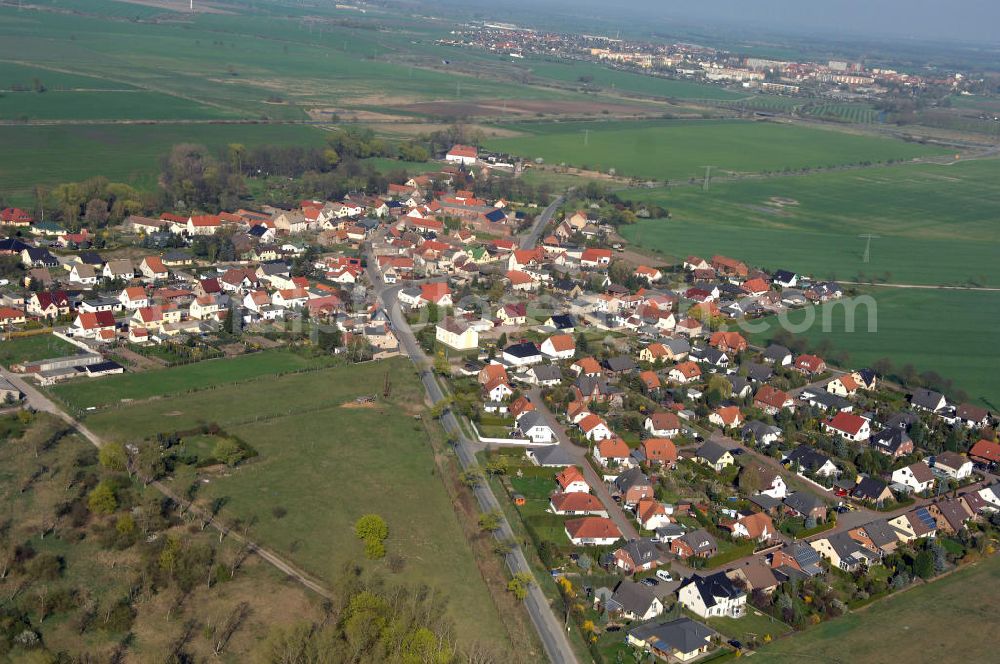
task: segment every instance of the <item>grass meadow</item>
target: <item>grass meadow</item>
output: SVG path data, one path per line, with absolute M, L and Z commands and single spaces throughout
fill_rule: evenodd
M 492 148 L 508 151 L 532 159 L 540 157 L 550 164 L 565 163 L 594 170 L 607 171 L 613 168 L 618 174 L 660 180 L 685 180 L 704 177 L 706 166 L 712 166 L 715 173 L 750 173 L 819 167 L 910 158 L 942 153 L 936 149 L 885 138 L 845 134 L 834 131 L 766 122 L 731 121 L 637 121 L 629 122 L 536 124 L 516 126 L 524 135 L 512 138 L 491 139 L 486 142 Z
M 802 633 L 778 640 L 762 648 L 755 658 L 777 664 L 790 664 L 806 661 L 863 664 L 889 664 L 902 661 L 924 662 L 937 661 L 985 662 L 996 660 L 996 641 L 991 632 L 992 618 L 1000 608 L 1000 598 L 995 591 L 1000 579 L 1000 557 L 993 557 L 922 587 L 894 595 L 867 608 L 821 624 Z
M 52 387 L 51 392 L 59 399 L 76 410 L 113 406 L 128 400 L 136 401 L 187 392 L 197 389 L 213 388 L 274 375 L 278 373 L 320 367 L 330 363 L 328 358 L 309 358 L 287 350 L 279 349 L 258 352 L 229 359 L 208 360 L 166 369 L 156 369 L 142 372 L 113 375 L 85 381 L 77 381 Z
M 250 444 L 260 454 L 253 461 L 199 485 L 197 499 L 206 502 L 223 501 L 222 519 L 256 521 L 250 533 L 319 578 L 332 579 L 346 561 L 364 561 L 363 544 L 353 536 L 352 525 L 360 515 L 379 512 L 389 523 L 388 555 L 401 555 L 406 562 L 399 578 L 409 584 L 425 583 L 445 592 L 462 641 L 483 640 L 501 644 L 505 638 L 497 612 L 485 587 L 435 466 L 424 423 L 414 416 L 422 412 L 422 389 L 410 365 L 403 358 L 234 384 L 209 391 L 158 398 L 121 408 L 104 410 L 87 418 L 88 427 L 111 440 L 131 440 L 213 421 Z M 179 469 L 172 483 L 182 492 L 195 478 L 193 469 Z M 352 407 L 356 396 L 378 394 L 374 407 Z M 392 396 L 385 402 L 381 395 L 386 371 L 393 377 Z M 156 372 L 165 379 L 178 368 Z M 383 563 L 371 563 L 371 568 L 382 569 Z

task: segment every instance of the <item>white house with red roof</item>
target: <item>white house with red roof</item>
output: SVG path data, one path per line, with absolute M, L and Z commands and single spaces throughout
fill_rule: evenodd
M 566 493 L 580 492 L 581 493 L 589 493 L 590 487 L 585 479 L 581 470 L 574 466 L 569 466 L 556 475 L 556 480 L 559 486 L 561 492 Z
M 449 162 L 468 166 L 475 165 L 478 160 L 478 151 L 477 147 L 455 143 L 447 153 L 445 158 Z
M 571 334 L 556 334 L 545 340 L 541 345 L 541 350 L 544 355 L 552 359 L 561 360 L 572 359 L 575 354 L 575 341 Z
M 571 542 L 576 546 L 606 546 L 614 543 L 621 538 L 621 532 L 611 519 L 603 517 L 589 516 L 583 518 L 568 520 L 565 524 L 565 531 Z
M 593 413 L 589 413 L 577 422 L 577 425 L 583 433 L 586 439 L 594 442 L 605 440 L 612 437 L 612 433 L 608 425 L 603 418 Z
M 841 411 L 837 413 L 830 419 L 823 422 L 823 429 L 827 432 L 836 434 L 847 440 L 858 442 L 868 440 L 871 434 L 870 423 L 868 419 L 856 414 Z
M 122 290 L 118 297 L 119 301 L 125 309 L 133 310 L 142 308 L 148 306 L 149 302 L 148 296 L 144 288 L 136 286 L 137 287 L 128 287 Z
M 73 325 L 73 335 L 80 337 L 106 342 L 115 339 L 115 320 L 112 311 L 100 311 L 96 312 L 86 312 L 78 314 Z
M 169 272 L 163 263 L 161 258 L 157 256 L 147 256 L 140 261 L 139 270 L 144 278 L 151 280 L 167 279 L 169 276 Z
M 595 461 L 600 465 L 606 468 L 611 467 L 630 467 L 634 465 L 631 455 L 631 451 L 627 444 L 620 438 L 616 437 L 610 437 L 607 439 L 600 440 L 593 448 L 592 455 Z M 597 417 L 594 414 L 589 417 Z

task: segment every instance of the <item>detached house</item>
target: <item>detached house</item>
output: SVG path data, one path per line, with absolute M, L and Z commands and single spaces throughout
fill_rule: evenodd
M 131 260 L 126 259 L 110 260 L 104 267 L 102 274 L 104 278 L 114 279 L 132 280 L 135 276 L 135 269 Z
M 100 311 L 98 312 L 88 312 L 80 313 L 74 321 L 73 332 L 75 336 L 106 342 L 114 339 L 116 322 L 111 311 Z
M 606 468 L 632 465 L 631 460 L 631 454 L 628 445 L 620 438 L 616 437 L 612 438 L 609 430 L 607 437 L 601 439 L 594 447 L 592 454 L 595 461 L 600 465 Z M 583 419 L 580 424 L 582 430 L 584 427 L 584 423 L 589 418 L 598 416 L 592 414 Z
M 619 582 L 607 603 L 607 609 L 609 613 L 619 615 L 626 620 L 646 621 L 659 616 L 664 610 L 663 604 L 657 596 L 653 589 L 629 579 L 624 579 Z
M 536 444 L 548 444 L 554 442 L 555 433 L 541 412 L 536 410 L 533 410 L 524 414 L 517 422 L 517 431 L 524 437 L 529 439 Z
M 558 334 L 550 337 L 543 342 L 541 346 L 541 352 L 548 357 L 553 359 L 560 360 L 571 359 L 575 354 L 575 342 L 572 336 L 568 334 Z
M 707 576 L 693 575 L 678 588 L 678 603 L 702 618 L 723 617 L 738 618 L 744 615 L 746 608 L 746 592 L 737 587 L 733 581 L 723 571 Z
M 738 406 L 725 406 L 717 409 L 709 415 L 709 422 L 725 429 L 733 428 L 741 426 L 743 422 L 742 414 Z
M 585 493 L 589 493 L 590 487 L 579 468 L 573 466 L 569 466 L 556 475 L 556 480 L 562 493 L 572 493 L 576 492 Z
M 823 427 L 826 432 L 837 434 L 843 438 L 851 441 L 858 442 L 868 440 L 871 434 L 870 423 L 868 419 L 855 414 L 841 411 L 837 413 L 834 417 L 824 422 Z
M 794 400 L 785 392 L 770 385 L 764 384 L 760 388 L 754 397 L 754 405 L 770 415 L 775 415 L 783 409 L 794 410 L 795 404 Z
M 825 361 L 815 355 L 807 354 L 802 354 L 795 359 L 794 368 L 800 372 L 807 375 L 819 374 L 826 370 L 826 365 Z
M 143 277 L 149 280 L 161 280 L 169 278 L 169 272 L 160 257 L 154 256 L 149 256 L 140 261 L 139 270 Z
M 598 498 L 588 493 L 582 492 L 570 492 L 564 493 L 558 492 L 551 495 L 549 509 L 551 513 L 561 516 L 598 516 L 608 518 L 608 513 Z
M 33 293 L 27 303 L 27 313 L 44 318 L 55 318 L 61 315 L 68 315 L 71 309 L 71 304 L 68 296 L 64 291 L 59 290 L 48 292 L 37 292 Z
M 720 444 L 711 440 L 702 444 L 698 449 L 696 453 L 695 460 L 710 466 L 717 472 L 720 472 L 727 467 L 736 463 L 731 451 Z
M 573 546 L 607 546 L 613 544 L 621 538 L 621 533 L 617 526 L 608 518 L 591 516 L 565 521 L 565 531 Z
M 643 459 L 650 465 L 661 465 L 665 468 L 672 468 L 676 465 L 677 459 L 677 452 L 675 444 L 668 438 L 647 438 L 642 443 L 640 447 Z
M 691 557 L 708 558 L 716 554 L 718 549 L 717 544 L 713 536 L 704 529 L 697 529 L 686 534 L 672 541 L 670 547 L 672 553 L 682 559 Z
M 648 477 L 637 467 L 632 467 L 618 475 L 614 482 L 614 487 L 620 496 L 625 507 L 629 508 L 644 500 L 653 498 L 654 491 Z
M 679 364 L 672 368 L 668 373 L 668 380 L 683 384 L 699 379 L 701 376 L 701 369 L 695 362 L 688 361 Z
M 118 300 L 125 309 L 133 310 L 145 307 L 149 305 L 149 299 L 144 288 L 140 287 L 126 287 L 119 295 Z
M 954 452 L 945 451 L 933 458 L 933 463 L 932 468 L 950 478 L 961 481 L 968 478 L 972 475 L 973 467 L 973 462 L 967 458 Z
M 662 412 L 660 413 L 654 413 L 647 417 L 644 423 L 644 429 L 652 435 L 661 438 L 670 438 L 676 436 L 680 433 L 680 419 L 676 414 L 669 412 Z
M 935 481 L 934 475 L 928 465 L 922 462 L 917 462 L 907 466 L 893 471 L 891 478 L 892 484 L 904 487 L 907 491 L 915 493 L 923 493 L 932 489 Z
M 775 538 L 777 531 L 770 517 L 763 513 L 753 513 L 739 518 L 731 527 L 733 537 L 749 539 L 761 543 L 767 542 Z
M 660 562 L 660 554 L 656 545 L 648 539 L 640 539 L 631 541 L 622 547 L 613 552 L 614 567 L 628 575 L 648 571 L 658 566 Z

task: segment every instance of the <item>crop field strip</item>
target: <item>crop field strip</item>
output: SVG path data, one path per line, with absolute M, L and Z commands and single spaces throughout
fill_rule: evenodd
M 512 128 L 525 134 L 519 137 L 487 139 L 488 147 L 512 152 L 528 159 L 541 158 L 552 165 L 561 163 L 603 171 L 614 168 L 619 175 L 672 180 L 704 177 L 706 166 L 711 166 L 716 174 L 735 173 L 781 172 L 786 169 L 818 168 L 946 154 L 943 150 L 876 136 L 847 134 L 831 130 L 768 122 L 691 120 L 674 121 L 519 124 Z

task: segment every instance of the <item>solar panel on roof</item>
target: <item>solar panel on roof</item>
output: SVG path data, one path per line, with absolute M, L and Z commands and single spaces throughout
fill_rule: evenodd
M 931 529 L 936 526 L 936 521 L 926 508 L 921 507 L 914 511 L 915 514 L 922 523 L 925 528 Z

